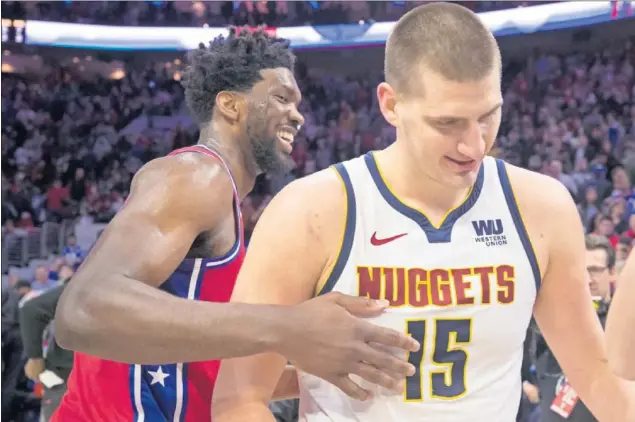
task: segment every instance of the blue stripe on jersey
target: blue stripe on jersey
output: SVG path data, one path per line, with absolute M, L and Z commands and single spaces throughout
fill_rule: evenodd
M 536 256 L 525 226 L 522 220 L 516 199 L 512 188 L 504 161 L 497 159 L 496 160 L 498 175 L 507 204 L 509 210 L 520 239 L 529 261 L 535 279 L 536 291 L 537 293 L 541 285 L 541 276 Z
M 186 258 L 177 268 L 174 272 L 164 283 L 159 286 L 159 289 L 171 294 L 182 298 L 198 300 L 205 270 L 209 266 L 213 266 L 218 267 L 218 263 L 224 265 L 231 262 L 240 248 L 240 243 L 238 241 L 228 253 L 219 258 L 212 259 L 204 258 Z M 195 271 L 197 272 L 195 280 L 192 280 Z
M 447 243 L 451 241 L 452 228 L 457 220 L 464 215 L 472 208 L 479 198 L 484 182 L 484 164 L 481 165 L 476 181 L 467 199 L 458 207 L 449 213 L 439 228 L 434 227 L 427 217 L 418 210 L 410 207 L 399 200 L 390 190 L 383 179 L 380 172 L 375 159 L 372 153 L 367 153 L 364 157 L 365 162 L 375 184 L 384 199 L 398 212 L 417 223 L 422 229 L 426 235 L 429 243 Z
M 350 255 L 352 249 L 356 224 L 356 203 L 355 194 L 350 177 L 344 165 L 340 163 L 333 166 L 340 176 L 345 186 L 347 206 L 347 211 L 344 236 L 336 262 L 327 280 L 322 288 L 318 293 L 318 295 L 326 294 L 332 290 L 340 277 L 345 267 Z
M 130 365 L 132 402 L 135 414 L 135 422 L 174 421 L 184 422 L 188 398 L 187 381 L 188 365 L 183 363 L 154 365 Z M 160 288 L 168 293 L 189 299 L 197 300 L 204 277 L 206 261 L 216 261 L 198 258 L 196 259 L 186 259 Z
M 169 422 L 168 415 L 159 407 L 158 403 L 147 386 L 141 365 L 130 365 L 131 392 L 133 392 L 134 421 L 137 422 Z
M 164 283 L 159 286 L 159 289 L 176 296 L 183 298 L 187 298 L 190 284 L 190 281 L 196 260 L 194 259 L 185 259 L 168 279 Z

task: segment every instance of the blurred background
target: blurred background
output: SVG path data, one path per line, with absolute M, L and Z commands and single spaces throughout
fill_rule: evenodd
M 296 75 L 304 97 L 300 108 L 307 121 L 294 146 L 295 168 L 288 174 L 262 176 L 243 206 L 247 237 L 270 198 L 290 181 L 372 150 L 384 148 L 394 140 L 394 129 L 383 120 L 377 105 L 374 88 L 382 80 L 383 46 L 392 25 L 405 12 L 425 2 L 377 1 L 176 1 L 94 1 L 24 2 L 6 1 L 1 4 L 2 40 L 2 420 L 39 421 L 40 387 L 24 375 L 26 361 L 20 323 L 20 309 L 29 299 L 69 279 L 108 222 L 124 203 L 132 175 L 149 160 L 198 141 L 198 131 L 185 106 L 180 80 L 185 52 L 227 31 L 228 25 L 265 26 L 270 33 L 290 39 L 299 59 Z M 480 1 L 460 3 L 478 13 L 498 38 L 503 54 L 503 118 L 494 154 L 514 164 L 557 178 L 566 186 L 577 203 L 586 232 L 604 239 L 615 259 L 603 275 L 609 293 L 597 292 L 608 307 L 615 280 L 635 240 L 635 197 L 632 185 L 635 175 L 635 6 L 625 1 L 549 2 Z M 526 343 L 525 397 L 519 421 L 564 420 L 548 409 L 555 393 L 539 388 L 544 379 L 559 381 L 559 369 L 540 364 L 550 354 L 533 328 Z M 292 401 L 275 404 L 278 419 L 294 422 L 297 403 Z M 43 352 L 54 338 L 51 329 L 43 331 Z

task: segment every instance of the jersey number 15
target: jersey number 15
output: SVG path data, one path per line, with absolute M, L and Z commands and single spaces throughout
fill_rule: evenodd
M 423 401 L 424 377 L 429 378 L 430 396 L 435 399 L 450 400 L 459 399 L 466 391 L 466 368 L 468 357 L 467 352 L 459 346 L 470 344 L 472 323 L 471 319 L 434 319 L 434 327 L 429 327 L 428 320 L 406 320 L 408 333 L 422 345 L 418 352 L 410 352 L 408 360 L 416 369 L 415 373 L 411 376 L 406 377 L 404 396 L 405 401 Z M 426 357 L 426 335 L 434 335 L 434 349 L 431 356 L 433 364 L 441 368 L 424 374 L 422 370 L 422 365 Z

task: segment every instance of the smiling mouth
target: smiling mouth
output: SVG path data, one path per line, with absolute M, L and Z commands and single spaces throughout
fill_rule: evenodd
M 289 130 L 282 129 L 277 131 L 277 134 L 278 138 L 285 142 L 290 143 L 290 144 L 294 142 L 295 137 L 295 133 Z

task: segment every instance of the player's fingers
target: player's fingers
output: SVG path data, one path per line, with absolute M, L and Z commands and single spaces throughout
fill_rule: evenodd
M 378 346 L 369 345 L 358 352 L 361 361 L 368 363 L 372 365 L 393 378 L 399 380 L 406 376 L 412 376 L 415 372 L 415 367 L 411 364 L 387 351 Z
M 350 379 L 348 375 L 341 376 L 337 381 L 331 383 L 339 388 L 346 394 L 350 397 L 357 400 L 363 401 L 371 397 L 371 392 L 367 390 L 362 388 Z
M 336 303 L 345 308 L 347 311 L 356 316 L 363 317 L 372 317 L 381 314 L 388 306 L 389 302 L 385 300 L 376 300 L 365 297 L 351 296 L 338 293 L 332 293 L 332 296 Z
M 403 378 L 399 379 L 395 379 L 374 366 L 364 362 L 360 362 L 354 373 L 366 380 L 376 385 L 398 392 L 403 391 Z
M 366 351 L 366 354 L 371 361 L 367 361 L 397 379 L 413 375 L 416 371 L 415 366 L 402 357 L 396 355 L 385 347 L 378 343 L 371 342 L 367 344 L 370 346 L 370 350 Z
M 368 323 L 365 323 L 363 327 L 364 338 L 366 342 L 374 342 L 382 345 L 399 348 L 408 351 L 415 352 L 419 350 L 420 344 L 410 336 L 395 330 Z

